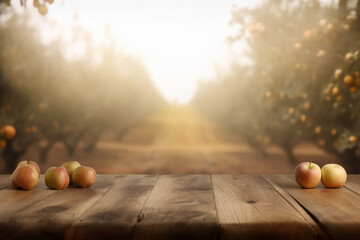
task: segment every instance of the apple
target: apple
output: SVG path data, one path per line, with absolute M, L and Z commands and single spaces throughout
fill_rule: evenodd
M 70 179 L 67 170 L 63 167 L 51 167 L 46 171 L 45 178 L 45 182 L 48 188 L 58 190 L 65 189 L 69 184 Z
M 26 163 L 17 167 L 13 173 L 11 177 L 11 183 L 14 188 L 20 188 L 25 190 L 29 190 L 35 187 L 38 181 L 39 177 L 39 175 L 37 169 L 30 163 Z
M 31 165 L 36 169 L 38 174 L 40 175 L 40 169 L 37 163 L 33 161 L 27 160 L 25 160 L 21 162 L 18 164 L 18 167 L 24 165 L 30 164 Z
M 73 173 L 72 175 L 73 181 L 74 184 L 80 187 L 86 188 L 91 187 L 94 183 L 96 179 L 96 172 L 93 168 L 85 166 L 81 166 L 77 168 L 76 168 Z
M 61 167 L 64 167 L 67 171 L 69 175 L 70 179 L 70 184 L 73 184 L 72 177 L 73 172 L 76 168 L 81 166 L 79 162 L 75 161 L 68 161 L 61 165 Z
M 317 186 L 320 182 L 321 178 L 321 171 L 320 167 L 316 164 L 311 162 L 303 162 L 298 165 L 295 170 L 295 177 L 296 181 L 301 187 L 306 188 L 313 188 Z
M 333 163 L 329 164 L 327 164 L 322 167 L 321 172 L 322 175 L 321 180 L 324 186 L 328 188 L 338 188 L 342 187 L 345 183 L 347 178 L 347 174 L 345 170 L 341 165 Z

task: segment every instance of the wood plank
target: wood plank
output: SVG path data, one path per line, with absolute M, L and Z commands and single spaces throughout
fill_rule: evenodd
M 277 176 L 275 175 L 263 175 L 264 179 L 281 195 L 301 216 L 312 226 L 319 235 L 318 238 L 321 239 L 326 240 L 330 239 L 330 238 L 327 233 L 323 231 L 323 230 L 315 221 L 302 207 L 302 206 L 297 203 L 296 200 L 291 197 L 287 192 L 277 185 L 271 180 L 271 177 Z
M 215 239 L 217 230 L 217 220 L 210 179 L 210 175 L 161 175 L 159 178 L 141 212 L 138 222 L 135 227 L 133 239 L 154 239 L 158 240 L 165 239 Z
M 44 175 L 41 175 L 37 185 L 34 189 L 30 190 L 21 190 L 13 189 L 8 183 L 8 186 L 0 191 L 0 197 L 1 201 L 0 208 L 0 227 L 1 223 L 7 216 L 12 215 L 25 209 L 53 194 L 56 191 L 49 191 L 46 186 L 44 179 Z M 10 178 L 9 181 L 10 184 Z
M 11 174 L 0 174 L 0 190 L 5 188 L 9 186 L 10 184 L 11 178 Z
M 156 182 L 158 175 L 118 175 L 114 181 L 114 186 L 87 211 L 73 224 L 67 234 L 67 239 L 85 239 L 89 240 L 94 239 L 105 239 L 109 240 L 114 239 L 131 239 L 132 233 L 141 210 L 147 198 Z
M 239 175 L 235 176 L 227 175 L 212 175 L 212 181 L 215 201 L 220 227 L 219 239 L 317 239 L 317 233 L 308 221 L 292 207 L 284 199 L 262 176 L 256 175 Z
M 270 176 L 271 180 L 290 194 L 315 220 L 322 228 L 326 232 L 334 239 L 358 239 L 360 235 L 360 196 L 346 188 L 332 189 L 327 189 L 320 185 L 320 186 L 314 189 L 301 189 L 296 183 L 294 176 L 284 175 L 278 176 Z
M 356 193 L 360 195 L 360 176 L 358 173 L 357 175 L 353 174 L 349 174 L 347 177 L 347 181 L 345 185 L 345 187 Z
M 27 191 L 13 190 L 13 196 L 9 195 L 10 199 L 16 198 L 24 193 L 29 201 L 21 201 L 14 206 L 16 210 L 8 210 L 5 214 L 1 213 L 0 222 L 0 239 L 64 239 L 66 230 L 70 227 L 73 222 L 77 219 L 110 189 L 114 181 L 115 175 L 98 175 L 95 183 L 90 189 L 83 189 L 74 187 L 63 190 L 50 190 L 44 187 L 42 180 L 40 184 L 41 189 Z M 25 197 L 21 196 L 22 200 Z

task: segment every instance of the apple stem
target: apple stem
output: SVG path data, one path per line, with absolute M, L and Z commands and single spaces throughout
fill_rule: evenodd
M 310 160 L 309 165 L 309 169 L 311 167 L 311 163 L 312 163 Z
M 29 161 L 31 160 L 27 160 L 27 164 L 29 164 Z

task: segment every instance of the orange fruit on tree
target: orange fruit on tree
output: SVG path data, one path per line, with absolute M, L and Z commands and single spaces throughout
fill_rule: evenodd
M 313 131 L 317 134 L 320 134 L 322 129 L 321 126 L 316 126 L 315 130 Z
M 267 91 L 265 95 L 267 98 L 271 98 L 272 94 L 271 91 Z
M 325 56 L 326 52 L 323 50 L 319 50 L 316 55 L 317 57 L 321 57 Z
M 350 90 L 350 92 L 354 94 L 355 93 L 359 90 L 358 89 L 357 87 L 351 87 Z
M 356 136 L 353 135 L 349 137 L 348 140 L 350 143 L 356 143 L 357 141 L 357 140 Z
M 43 16 L 47 14 L 48 10 L 48 9 L 45 4 L 43 4 L 38 7 L 38 11 L 42 16 L 43 14 Z
M 298 50 L 299 49 L 301 49 L 301 43 L 297 42 L 294 44 L 294 48 Z
M 308 101 L 306 102 L 305 102 L 303 107 L 305 110 L 309 110 L 311 106 L 309 101 Z
M 0 142 L 0 149 L 4 148 L 5 146 L 6 148 L 6 144 L 7 144 L 5 140 L 3 139 L 1 139 Z
M 343 81 L 345 85 L 350 86 L 352 85 L 354 81 L 352 76 L 349 74 L 348 74 L 344 77 Z
M 338 95 L 340 91 L 338 87 L 333 87 L 332 90 L 332 94 L 334 95 Z
M 34 0 L 33 3 L 34 8 L 35 7 L 39 7 L 40 5 L 39 0 Z
M 313 37 L 315 32 L 309 29 L 304 32 L 304 37 L 305 39 L 309 39 Z
M 307 122 L 307 118 L 306 115 L 302 114 L 304 115 L 301 115 L 300 120 L 302 123 L 306 123 Z
M 336 128 L 332 128 L 331 131 L 331 135 L 333 135 L 333 136 L 337 134 L 337 129 Z
M 353 53 L 349 52 L 345 54 L 345 59 L 346 61 L 350 61 L 353 60 L 354 56 Z
M 1 128 L 1 132 L 3 136 L 6 140 L 10 140 L 10 139 L 14 138 L 15 134 L 16 136 L 16 131 L 14 127 L 11 125 L 6 125 Z
M 320 139 L 319 138 L 318 143 L 320 146 L 325 146 L 326 143 L 324 139 Z
M 342 73 L 342 69 L 336 69 L 334 73 L 334 75 L 335 79 L 339 79 L 341 77 Z

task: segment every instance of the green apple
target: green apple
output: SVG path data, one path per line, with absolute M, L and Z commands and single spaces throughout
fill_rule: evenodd
M 11 183 L 14 188 L 20 188 L 25 190 L 29 190 L 35 187 L 38 181 L 39 177 L 37 170 L 32 164 L 28 163 L 27 164 L 23 164 L 17 167 L 13 173 L 11 177 Z
M 74 170 L 72 177 L 73 177 L 73 183 L 78 186 L 81 187 L 86 188 L 91 187 L 94 183 L 96 179 L 96 172 L 93 168 L 85 166 L 80 166 Z
M 345 183 L 347 178 L 347 174 L 345 170 L 341 165 L 333 163 L 329 164 L 327 164 L 322 167 L 321 172 L 322 175 L 321 180 L 324 186 L 328 188 L 338 188 L 342 187 Z
M 73 172 L 76 168 L 81 166 L 79 162 L 75 161 L 69 161 L 64 163 L 60 166 L 63 167 L 67 170 L 67 171 L 70 178 L 70 184 L 73 184 L 72 177 Z
M 51 167 L 46 171 L 45 178 L 45 182 L 48 188 L 52 189 L 61 190 L 66 188 L 69 184 L 70 179 L 67 170 L 63 167 Z
M 311 162 L 303 162 L 298 165 L 295 170 L 295 177 L 296 181 L 301 187 L 306 188 L 313 188 L 317 186 L 320 182 L 321 178 L 321 171 L 320 167 L 316 164 Z

